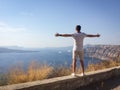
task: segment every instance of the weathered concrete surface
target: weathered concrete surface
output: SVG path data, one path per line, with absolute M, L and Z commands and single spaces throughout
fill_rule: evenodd
M 112 77 L 115 77 L 120 75 L 120 66 L 116 67 L 115 67 L 102 70 L 91 72 L 86 73 L 86 76 L 82 77 L 78 74 L 77 77 L 67 76 L 60 77 L 48 79 L 39 81 L 30 82 L 18 84 L 10 85 L 6 86 L 2 86 L 1 85 L 0 90 L 74 90 L 82 86 L 89 85 L 89 84 L 97 82 L 108 79 Z
M 73 90 L 120 90 L 120 76 L 118 76 L 114 77 L 116 76 L 112 77 L 106 80 L 104 80 L 97 82 L 91 83 L 91 84 L 79 87 L 76 89 Z

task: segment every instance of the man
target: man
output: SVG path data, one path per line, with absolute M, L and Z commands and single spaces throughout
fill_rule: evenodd
M 70 75 L 75 76 L 76 68 L 76 63 L 77 57 L 79 57 L 82 69 L 82 74 L 80 75 L 84 76 L 85 75 L 84 70 L 84 52 L 83 45 L 83 41 L 85 37 L 100 37 L 100 35 L 98 34 L 94 35 L 82 33 L 81 31 L 81 27 L 82 26 L 78 25 L 76 27 L 76 33 L 72 34 L 62 34 L 56 33 L 55 36 L 68 37 L 73 37 L 74 40 L 73 53 L 72 59 L 73 57 L 72 66 L 72 74 Z

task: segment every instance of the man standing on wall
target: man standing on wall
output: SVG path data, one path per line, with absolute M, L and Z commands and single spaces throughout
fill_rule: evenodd
M 82 26 L 78 25 L 76 27 L 76 33 L 72 34 L 60 34 L 58 33 L 54 35 L 57 37 L 59 36 L 64 37 L 73 37 L 74 41 L 73 52 L 72 59 L 73 57 L 72 66 L 72 74 L 70 75 L 75 76 L 76 68 L 76 61 L 78 57 L 79 57 L 82 69 L 82 73 L 81 76 L 84 76 L 85 75 L 84 70 L 84 52 L 83 45 L 83 41 L 85 37 L 100 37 L 100 35 L 98 34 L 94 35 L 88 34 L 84 34 L 86 33 L 81 32 L 81 27 Z

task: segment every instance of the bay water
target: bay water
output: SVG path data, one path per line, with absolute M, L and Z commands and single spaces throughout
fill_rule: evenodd
M 30 52 L 14 53 L 16 52 L 12 53 L 0 53 L 0 72 L 6 71 L 9 67 L 16 65 L 16 66 L 20 64 L 21 62 L 25 68 L 26 67 L 27 67 L 30 62 L 35 61 L 36 61 L 42 64 L 46 64 L 50 66 L 57 67 L 64 65 L 65 66 L 70 67 L 72 62 L 72 52 L 69 50 L 66 51 L 66 50 L 61 51 L 57 50 L 41 50 L 43 51 L 34 52 Z M 84 57 L 84 61 L 85 67 L 87 67 L 89 63 L 95 63 L 93 64 L 101 62 L 101 60 L 93 58 L 88 57 Z M 80 64 L 78 59 L 77 62 L 77 66 L 81 65 Z

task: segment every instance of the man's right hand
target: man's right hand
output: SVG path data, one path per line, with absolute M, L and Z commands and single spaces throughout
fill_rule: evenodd
M 57 37 L 61 35 L 58 33 L 55 34 L 56 38 Z

